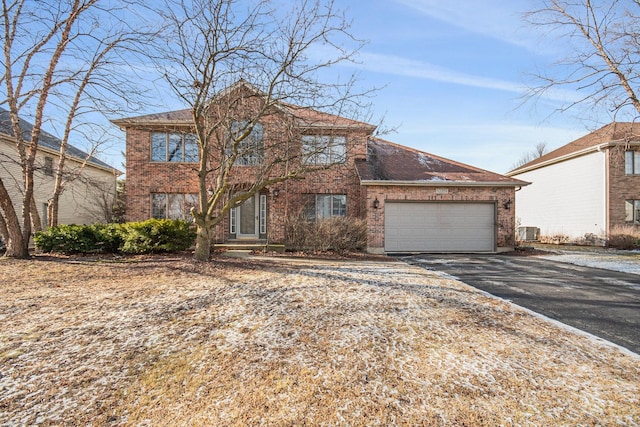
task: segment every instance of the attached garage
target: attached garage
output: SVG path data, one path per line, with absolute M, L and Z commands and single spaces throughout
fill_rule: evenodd
M 386 253 L 401 252 L 492 252 L 496 250 L 496 203 L 470 202 L 398 202 L 386 201 L 384 209 L 384 249 Z

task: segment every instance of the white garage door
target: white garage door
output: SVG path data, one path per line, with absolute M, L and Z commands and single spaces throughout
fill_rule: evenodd
M 385 252 L 491 252 L 495 250 L 495 203 L 483 203 L 417 202 L 413 203 L 401 202 L 386 202 L 385 207 Z

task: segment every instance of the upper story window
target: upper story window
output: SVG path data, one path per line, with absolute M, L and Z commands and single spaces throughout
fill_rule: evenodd
M 302 145 L 303 163 L 309 165 L 326 165 L 346 162 L 346 137 L 342 136 L 331 136 L 305 135 L 302 138 Z
M 237 156 L 233 165 L 244 166 L 251 166 L 263 164 L 264 152 L 264 127 L 260 124 L 255 124 L 249 135 L 237 143 Z M 249 122 L 243 121 L 237 121 L 232 123 L 231 130 L 231 138 L 230 145 L 227 149 L 227 155 L 231 154 L 233 147 L 234 141 L 242 136 L 248 129 Z
M 640 174 L 640 151 L 625 151 L 625 174 L 630 175 Z
M 199 152 L 197 140 L 195 134 L 182 133 L 152 132 L 151 137 L 151 161 L 156 162 L 198 162 Z
M 51 157 L 45 157 L 44 159 L 43 172 L 45 176 L 53 176 L 53 158 Z

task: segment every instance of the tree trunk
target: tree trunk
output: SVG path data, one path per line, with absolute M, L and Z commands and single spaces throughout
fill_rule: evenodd
M 9 237 L 5 240 L 6 249 L 4 257 L 21 258 L 29 258 L 28 244 L 29 244 L 28 240 L 25 242 L 21 231 L 19 219 L 14 209 L 8 193 L 2 181 L 0 179 L 0 207 L 4 215 L 4 223 L 3 228 Z
M 197 225 L 196 248 L 195 246 L 194 258 L 198 261 L 206 262 L 209 261 L 211 253 L 211 235 L 213 231 L 213 222 L 205 220 L 203 224 L 199 223 Z
M 39 214 L 37 208 L 35 197 L 31 197 L 31 204 L 30 213 L 33 229 L 34 232 L 38 232 L 43 230 L 43 225 Z

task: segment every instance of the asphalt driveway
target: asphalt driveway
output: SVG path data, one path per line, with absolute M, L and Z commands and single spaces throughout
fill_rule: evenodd
M 605 339 L 640 354 L 640 275 L 575 265 L 533 257 L 524 257 L 509 255 L 420 255 L 401 257 L 404 261 L 424 268 L 449 274 L 470 285 L 561 322 Z

